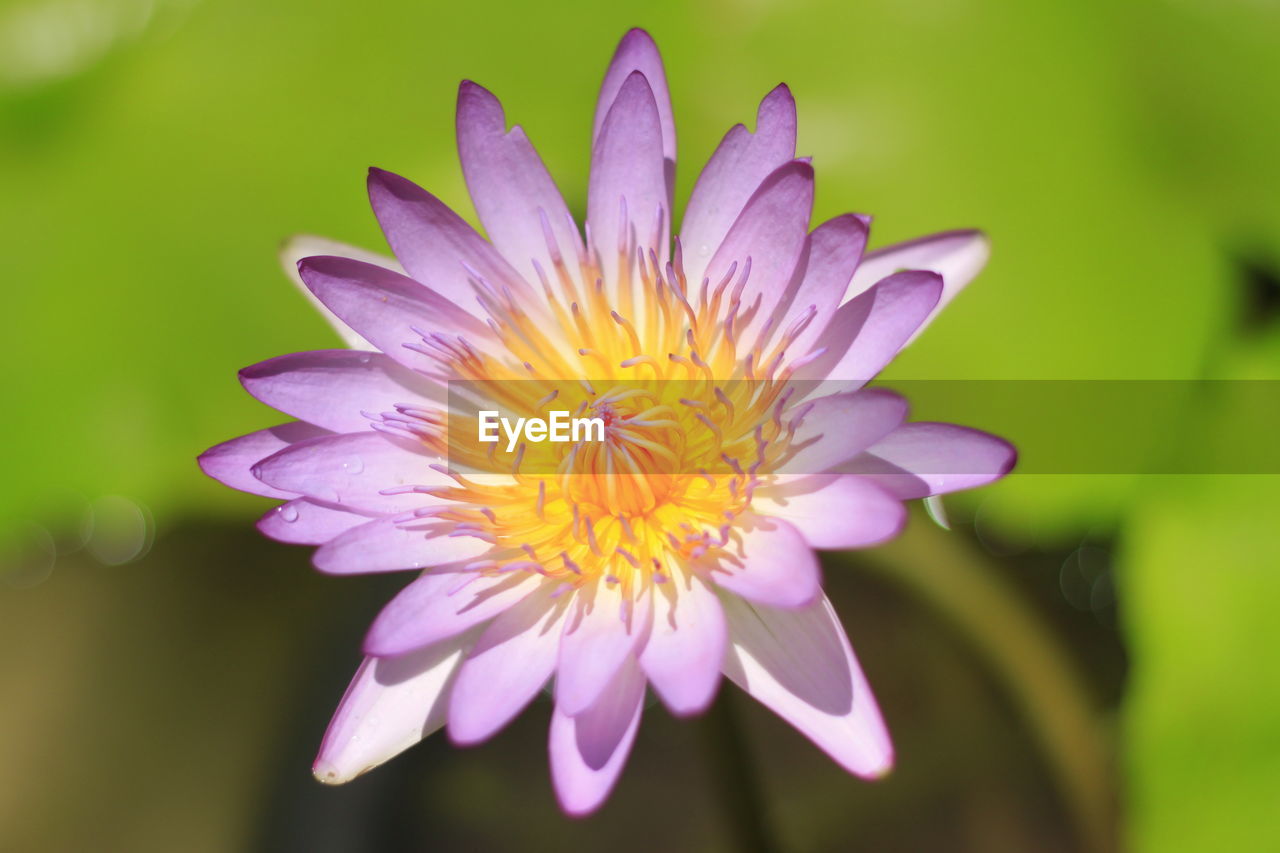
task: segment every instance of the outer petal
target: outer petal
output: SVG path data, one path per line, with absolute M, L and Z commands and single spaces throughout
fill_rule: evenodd
M 884 775 L 893 765 L 893 750 L 878 707 L 836 615 L 825 596 L 801 610 L 777 610 L 725 597 L 724 602 L 732 646 L 726 659 L 725 674 L 748 693 L 790 723 L 849 771 L 869 779 Z
M 749 346 L 754 337 L 773 317 L 773 312 L 784 295 L 806 242 L 813 203 L 814 177 L 812 166 L 805 161 L 790 161 L 769 175 L 750 198 L 707 267 L 709 287 L 716 287 L 733 269 L 735 283 L 747 277 L 739 298 L 744 312 L 758 304 L 755 315 L 748 327 L 757 331 L 750 333 L 740 330 L 744 346 Z
M 686 208 L 680 232 L 685 272 L 688 280 L 696 286 L 702 281 L 710 261 L 748 201 L 767 176 L 794 158 L 796 138 L 796 113 L 794 100 L 786 85 L 779 85 L 762 100 L 757 113 L 757 129 L 753 134 L 740 124 L 728 132 L 700 174 Z
M 619 43 L 603 81 L 595 112 L 593 126 L 593 144 L 601 137 L 609 112 L 633 72 L 640 72 L 645 78 L 653 95 L 659 119 L 663 156 L 671 165 L 668 170 L 669 176 L 673 171 L 676 154 L 676 136 L 672 108 L 663 63 L 657 47 L 650 35 L 644 30 L 636 28 L 626 33 Z
M 880 248 L 868 254 L 850 283 L 845 299 L 851 299 L 869 288 L 882 278 L 900 270 L 917 269 L 933 271 L 944 277 L 944 288 L 936 307 L 916 332 L 917 336 L 933 319 L 984 267 L 990 255 L 990 243 L 982 232 L 974 230 L 950 231 Z
M 868 479 L 850 475 L 820 476 L 801 479 L 756 493 L 762 502 L 756 508 L 761 514 L 784 519 L 795 527 L 812 547 L 826 549 L 867 547 L 883 543 L 897 536 L 906 523 L 906 511 L 900 500 L 883 487 Z
M 386 605 L 375 620 L 364 642 L 364 653 L 380 657 L 401 655 L 459 634 L 476 625 L 489 621 L 520 601 L 538 587 L 538 582 L 522 574 L 500 577 L 487 577 L 472 573 L 425 574 L 411 583 Z
M 736 528 L 736 532 L 741 538 L 741 556 L 737 561 L 725 560 L 711 577 L 719 587 L 749 600 L 776 607 L 791 608 L 807 606 L 820 594 L 821 577 L 817 560 L 811 548 L 796 528 L 783 520 L 756 516 L 747 527 Z
M 280 250 L 280 259 L 286 274 L 334 329 L 347 347 L 360 350 L 371 350 L 375 347 L 351 329 L 319 301 L 304 284 L 298 269 L 299 262 L 305 257 L 327 255 L 350 258 L 379 266 L 404 274 L 404 270 L 394 258 L 326 238 L 310 235 L 296 235 L 285 241 Z
M 552 599 L 553 585 L 546 585 L 493 620 L 484 631 L 461 668 L 450 699 L 448 730 L 454 743 L 471 744 L 485 740 L 501 729 L 533 699 L 553 674 L 557 658 L 562 622 L 568 601 Z
M 539 281 L 534 261 L 550 276 L 558 258 L 563 258 L 569 274 L 578 281 L 578 256 L 584 252 L 581 236 L 557 187 L 521 127 L 517 126 L 507 131 L 503 109 L 497 98 L 476 83 L 465 81 L 459 87 L 457 114 L 457 140 L 464 176 L 477 213 L 491 241 L 511 265 L 530 282 Z M 556 246 L 554 251 L 549 248 L 549 240 Z
M 388 516 L 372 520 L 343 532 L 317 550 L 313 556 L 313 563 L 320 571 L 332 574 L 373 573 L 433 567 L 476 560 L 493 548 L 490 543 L 477 537 L 463 535 L 449 536 L 450 526 L 428 517 L 422 518 Z
M 465 311 L 482 318 L 486 315 L 477 300 L 473 282 L 481 279 L 496 291 L 504 287 L 530 292 L 527 282 L 465 221 L 441 201 L 414 183 L 393 173 L 374 168 L 369 171 L 368 188 L 372 207 L 389 244 L 410 275 Z
M 909 403 L 901 396 L 887 389 L 873 388 L 821 397 L 795 407 L 795 414 L 804 413 L 790 444 L 798 450 L 781 466 L 781 473 L 800 475 L 823 473 L 848 460 L 889 434 L 906 420 Z
M 272 508 L 257 521 L 257 529 L 268 537 L 284 543 L 317 545 L 327 542 L 345 531 L 369 521 L 369 516 L 353 513 L 343 508 L 303 498 L 299 498 Z
M 655 608 L 653 629 L 639 659 L 640 665 L 659 696 L 674 714 L 687 715 L 701 712 L 711 703 L 719 683 L 725 652 L 727 634 L 723 612 L 717 596 L 703 580 L 691 573 L 654 588 Z
M 360 412 L 381 412 L 403 403 L 434 408 L 443 406 L 446 395 L 445 388 L 400 365 L 384 354 L 349 350 L 324 350 L 280 356 L 243 369 L 239 375 L 242 385 L 258 400 L 286 414 L 339 433 L 367 430 L 370 422 Z
M 628 658 L 618 670 L 596 704 L 584 712 L 574 715 L 566 714 L 557 706 L 552 719 L 549 742 L 549 758 L 554 786 L 562 809 L 570 815 L 585 815 L 599 807 L 608 795 L 620 774 L 635 738 L 643 705 L 645 680 L 633 658 Z
M 420 342 L 422 331 L 452 338 L 459 333 L 487 338 L 489 331 L 476 318 L 423 284 L 376 266 L 333 256 L 305 258 L 299 265 L 300 273 L 308 288 L 337 316 L 382 351 L 409 368 L 435 367 L 435 362 L 405 348 L 405 343 Z
M 806 324 L 789 345 L 788 351 L 799 356 L 808 353 L 833 316 L 862 257 L 868 234 L 870 218 L 854 214 L 846 214 L 830 220 L 817 227 L 808 237 L 794 276 L 791 290 L 781 306 L 786 308 L 785 318 L 772 329 L 775 337 L 786 335 L 797 324 Z
M 390 759 L 441 727 L 445 722 L 446 698 L 456 668 L 476 635 L 472 632 L 394 659 L 366 658 L 358 670 L 327 730 L 313 768 L 316 779 L 329 784 L 344 783 Z
M 670 217 L 665 184 L 661 121 L 653 94 L 643 74 L 634 71 L 625 81 L 611 107 L 593 147 L 588 192 L 588 223 L 591 245 L 598 252 L 606 285 L 617 285 L 622 251 L 631 244 L 631 230 L 640 248 L 657 250 L 660 260 L 665 260 Z M 627 254 L 625 264 L 632 264 L 632 258 Z
M 252 470 L 260 461 L 294 444 L 330 434 L 325 430 L 307 423 L 290 422 L 242 436 L 214 446 L 199 456 L 197 462 L 206 475 L 234 489 L 268 497 L 287 499 L 297 496 L 297 492 L 274 487 L 263 482 L 253 475 Z
M 903 425 L 849 462 L 840 466 L 840 470 L 870 477 L 901 499 L 917 498 L 981 486 L 1001 478 L 1016 465 L 1017 452 L 1013 445 L 1001 438 L 978 430 L 946 423 L 916 422 Z
M 647 640 L 652 626 L 652 605 L 647 591 L 632 601 L 623 596 L 621 585 L 597 581 L 591 594 L 581 591 L 576 594 L 574 606 L 565 620 L 558 658 L 555 696 L 558 711 L 572 716 L 594 705 L 619 668 L 639 650 Z
M 866 292 L 841 306 L 816 342 L 815 349 L 825 350 L 824 354 L 796 372 L 796 376 L 803 379 L 822 378 L 861 382 L 869 381 L 902 349 L 936 306 L 942 289 L 942 279 L 935 272 L 909 271 L 888 276 Z
M 371 430 L 343 435 L 328 435 L 295 444 L 271 456 L 254 466 L 252 474 L 268 485 L 326 503 L 339 504 L 356 511 L 379 513 L 406 511 L 429 503 L 430 497 L 419 494 L 383 494 L 384 490 L 407 485 L 443 485 L 453 481 L 429 466 L 438 459 L 424 455 L 415 444 Z

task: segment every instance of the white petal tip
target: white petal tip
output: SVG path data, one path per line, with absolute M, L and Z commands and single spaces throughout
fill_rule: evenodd
M 345 776 L 339 772 L 336 766 L 329 762 L 318 760 L 313 766 L 312 771 L 314 778 L 319 782 L 326 785 L 339 785 L 349 781 L 354 777 L 349 776 Z
M 894 768 L 894 762 L 891 755 L 882 765 L 867 770 L 858 775 L 870 781 L 878 781 L 883 779 L 890 775 Z
M 895 765 L 895 755 L 890 747 L 883 755 L 867 760 L 860 760 L 855 763 L 841 762 L 849 772 L 864 780 L 873 782 L 882 780 L 891 774 Z

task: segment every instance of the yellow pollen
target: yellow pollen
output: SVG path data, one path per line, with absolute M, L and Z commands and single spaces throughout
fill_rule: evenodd
M 620 584 L 627 595 L 648 584 L 664 583 L 703 562 L 734 552 L 733 520 L 750 510 L 754 490 L 786 458 L 796 424 L 783 415 L 787 397 L 786 350 L 813 318 L 808 314 L 774 337 L 767 353 L 760 350 L 772 336 L 756 331 L 759 343 L 745 348 L 742 337 L 760 303 L 744 307 L 741 299 L 750 271 L 749 258 L 734 264 L 716 282 L 686 283 L 677 246 L 674 262 L 667 262 L 656 252 L 623 245 L 619 250 L 617 282 L 606 282 L 594 256 L 565 257 L 556 248 L 550 273 L 537 266 L 544 305 L 521 304 L 509 294 L 480 293 L 491 334 L 482 340 L 430 348 L 451 378 L 482 384 L 495 405 L 522 417 L 545 417 L 550 407 L 605 421 L 604 441 L 521 444 L 509 463 L 500 463 L 493 443 L 478 451 L 473 426 L 451 416 L 452 437 L 440 426 L 421 438 L 459 470 L 495 472 L 495 464 L 510 465 L 499 474 L 453 475 L 453 485 L 432 489 L 432 494 L 453 502 L 434 514 L 494 544 L 484 571 L 533 570 L 574 587 L 598 581 Z

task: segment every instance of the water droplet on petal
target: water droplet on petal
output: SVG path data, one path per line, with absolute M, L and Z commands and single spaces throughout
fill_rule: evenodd
M 356 475 L 364 471 L 364 461 L 358 457 L 350 457 L 342 463 L 343 470 L 349 474 Z
M 299 517 L 298 510 L 290 504 L 285 504 L 278 508 L 279 513 L 282 520 L 287 523 L 292 523 L 297 521 Z

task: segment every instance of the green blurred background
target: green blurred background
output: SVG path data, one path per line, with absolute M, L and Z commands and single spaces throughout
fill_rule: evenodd
M 276 354 L 337 344 L 278 270 L 277 245 L 297 231 L 382 247 L 364 196 L 364 168 L 375 164 L 417 180 L 472 219 L 451 137 L 455 84 L 467 76 L 494 90 L 536 143 L 574 210 L 582 210 L 594 92 L 616 41 L 633 24 L 649 28 L 665 54 L 680 137 L 679 200 L 728 126 L 753 119 L 757 99 L 783 79 L 798 97 L 801 153 L 815 157 L 818 219 L 850 210 L 875 214 L 875 245 L 949 227 L 982 226 L 995 243 L 990 268 L 893 367 L 887 379 L 1280 379 L 1280 5 L 1270 0 L 1060 0 L 1031 4 L 994 0 L 748 0 L 683 3 L 440 4 L 282 0 L 3 0 L 0 4 L 0 231 L 7 359 L 0 525 L 0 848 L 8 850 L 732 849 L 764 840 L 791 851 L 1270 850 L 1280 841 L 1280 672 L 1279 477 L 1020 476 L 950 502 L 951 533 L 918 516 L 901 542 L 878 552 L 829 559 L 827 580 L 899 741 L 900 768 L 875 786 L 849 779 L 786 727 L 727 690 L 709 721 L 686 723 L 649 713 L 626 776 L 599 817 L 572 823 L 554 811 L 544 764 L 545 701 L 487 747 L 459 752 L 438 737 L 373 775 L 336 791 L 310 782 L 309 758 L 357 657 L 361 627 L 400 580 L 316 578 L 303 551 L 259 540 L 250 523 L 268 504 L 202 478 L 193 460 L 206 446 L 279 420 L 238 388 L 236 369 Z M 1211 434 L 1250 416 L 1194 399 L 1141 425 L 1160 442 L 1194 416 Z M 726 774 L 737 752 L 752 772 Z

